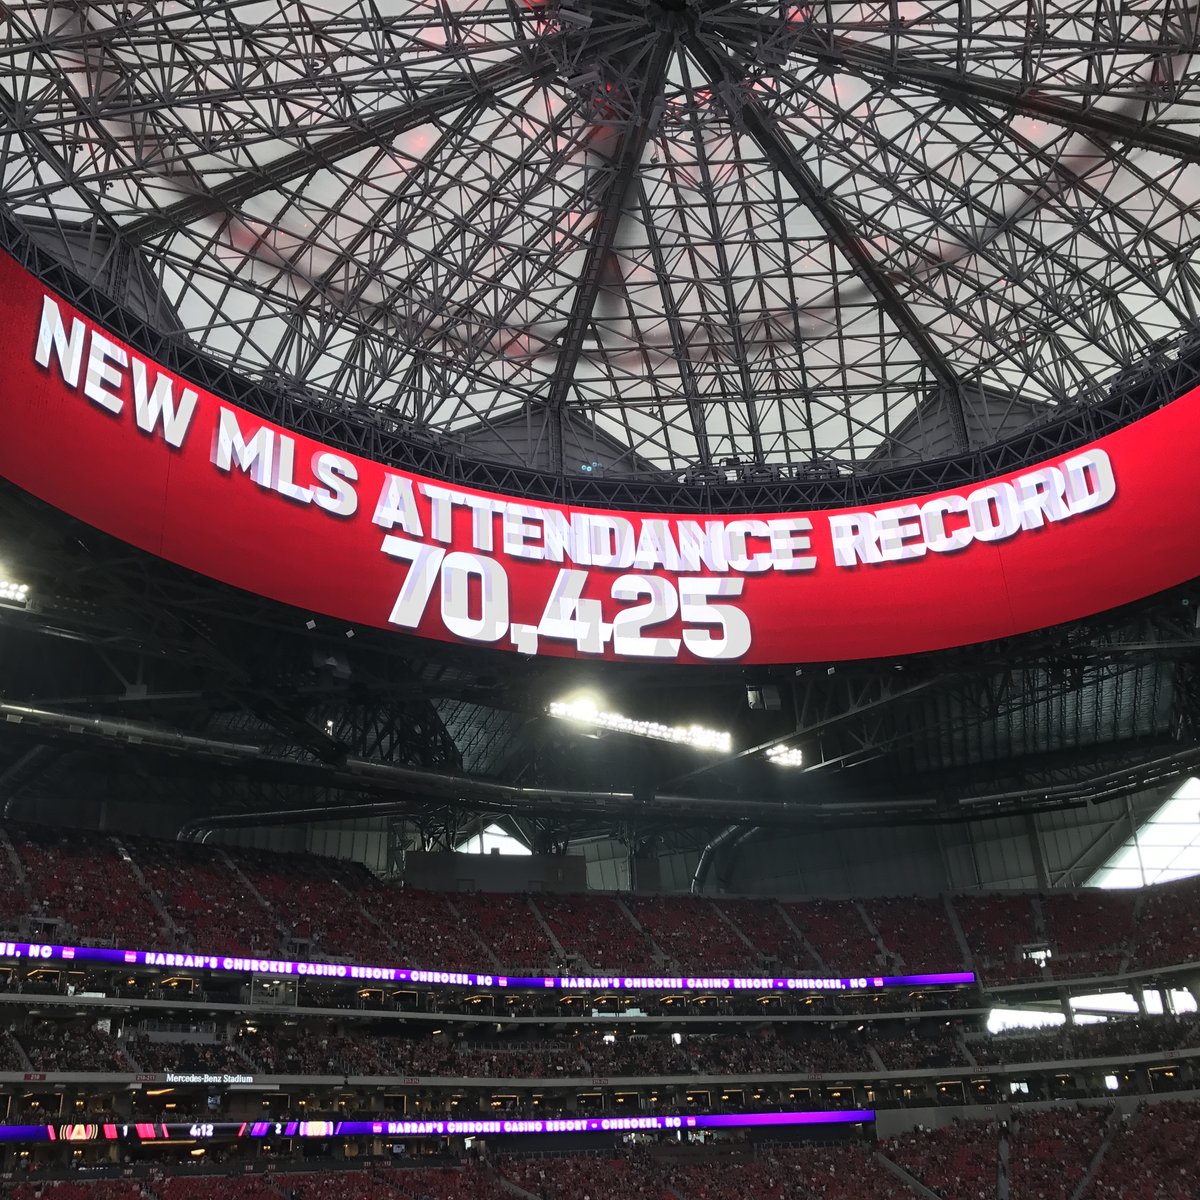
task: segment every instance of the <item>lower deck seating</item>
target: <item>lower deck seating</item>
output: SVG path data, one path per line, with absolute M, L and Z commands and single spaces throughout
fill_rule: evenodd
M 1140 1114 L 1116 1134 L 1086 1192 L 1083 1200 L 1196 1200 L 1200 1195 L 1200 1103 L 1193 1101 L 1157 1105 Z
M 943 1200 L 996 1200 L 999 1171 L 999 1131 L 993 1123 L 971 1122 L 952 1125 L 931 1131 L 917 1131 L 891 1140 L 883 1146 L 885 1154 Z

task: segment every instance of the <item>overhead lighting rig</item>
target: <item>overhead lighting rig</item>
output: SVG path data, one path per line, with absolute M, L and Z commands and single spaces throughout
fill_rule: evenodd
M 801 748 L 784 745 L 775 745 L 768 748 L 765 753 L 767 760 L 774 765 L 785 767 L 798 767 L 802 765 L 803 759 Z
M 4 603 L 24 607 L 28 604 L 29 585 L 6 580 L 0 578 L 0 603 Z
M 590 728 L 632 735 L 707 750 L 729 752 L 733 746 L 730 733 L 707 729 L 698 725 L 682 726 L 671 726 L 652 721 L 639 720 L 601 709 L 593 697 L 581 696 L 551 703 L 548 709 L 549 715 Z

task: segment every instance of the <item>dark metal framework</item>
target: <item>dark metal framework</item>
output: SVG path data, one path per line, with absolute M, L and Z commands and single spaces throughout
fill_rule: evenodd
M 634 847 L 685 834 L 700 846 L 735 824 L 722 846 L 752 829 L 816 824 L 948 822 L 1057 809 L 1140 792 L 1200 767 L 1200 585 L 1185 587 L 1122 611 L 1018 639 L 896 662 L 737 670 L 641 667 L 607 673 L 604 684 L 621 710 L 729 727 L 741 751 L 729 760 L 631 738 L 595 741 L 544 715 L 546 702 L 581 683 L 575 663 L 505 658 L 329 622 L 223 587 L 119 544 L 8 488 L 0 488 L 0 543 L 33 590 L 32 608 L 0 605 L 0 648 L 6 667 L 0 707 L 0 805 L 14 819 L 53 810 L 61 820 L 131 796 L 181 823 L 220 814 L 285 813 L 292 824 L 370 816 L 401 822 L 415 845 L 438 845 L 496 819 L 532 845 L 561 848 L 582 838 L 616 837 Z M 762 753 L 771 744 L 797 745 L 805 755 L 799 769 L 773 768 Z M 754 712 L 746 706 L 747 681 L 779 692 L 779 708 Z
M 40 0 L 8 8 L 0 33 L 0 193 L 4 245 L 84 308 L 201 384 L 308 433 L 434 476 L 567 502 L 686 509 L 857 504 L 959 483 L 1077 444 L 1177 395 L 1195 376 L 1163 349 L 1195 326 L 1200 307 L 1195 21 L 1172 0 L 1081 15 L 1067 4 L 1029 10 L 923 0 L 914 7 L 709 0 L 328 0 L 272 5 L 243 0 L 177 5 Z
M 1200 383 L 1200 330 L 1168 340 L 1150 355 L 1112 381 L 1104 398 L 1047 413 L 1006 439 L 963 453 L 864 471 L 783 467 L 765 473 L 744 465 L 724 470 L 712 468 L 689 472 L 685 481 L 666 478 L 619 479 L 535 471 L 516 464 L 474 457 L 442 439 L 382 414 L 366 414 L 298 392 L 281 379 L 271 388 L 196 350 L 191 343 L 157 331 L 137 317 L 101 283 L 87 281 L 0 213 L 0 246 L 95 320 L 192 381 L 279 424 L 329 444 L 417 473 L 498 492 L 574 504 L 656 511 L 719 511 L 742 512 L 864 506 L 969 483 L 1052 457 L 1104 436 L 1172 401 Z

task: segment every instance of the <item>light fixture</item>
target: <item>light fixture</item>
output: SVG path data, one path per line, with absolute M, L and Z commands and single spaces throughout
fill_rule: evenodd
M 768 748 L 765 753 L 767 760 L 776 766 L 795 767 L 802 765 L 803 759 L 801 748 L 782 745 L 775 745 Z
M 24 606 L 28 603 L 29 584 L 21 584 L 8 580 L 0 579 L 0 601 L 17 604 Z
M 710 730 L 697 725 L 685 726 L 670 726 L 652 721 L 636 720 L 619 714 L 603 711 L 592 696 L 582 695 L 568 700 L 551 702 L 548 711 L 551 716 L 593 728 L 628 734 L 697 748 L 727 752 L 731 750 L 732 740 L 730 733 Z

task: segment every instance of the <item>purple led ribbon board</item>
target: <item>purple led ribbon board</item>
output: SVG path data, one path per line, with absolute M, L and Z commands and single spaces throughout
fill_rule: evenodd
M 41 962 L 72 962 L 86 964 L 192 969 L 226 973 L 470 987 L 551 990 L 642 990 L 859 991 L 893 987 L 931 986 L 975 983 L 974 972 L 953 972 L 888 976 L 872 975 L 838 978 L 798 977 L 666 976 L 512 976 L 336 963 L 321 963 L 224 955 L 69 946 L 0 941 L 0 959 L 28 959 Z
M 107 1141 L 153 1142 L 177 1138 L 243 1140 L 275 1138 L 343 1138 L 369 1136 L 435 1137 L 444 1136 L 549 1135 L 588 1132 L 629 1132 L 871 1123 L 875 1118 L 875 1110 L 838 1110 L 696 1115 L 495 1120 L 418 1120 L 238 1122 L 96 1123 L 29 1125 L 0 1125 L 0 1143 L 69 1143 Z

